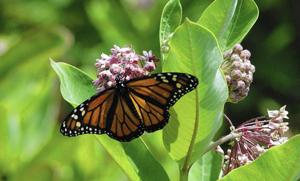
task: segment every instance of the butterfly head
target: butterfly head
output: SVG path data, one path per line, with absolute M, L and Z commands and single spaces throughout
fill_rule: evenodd
M 122 84 L 122 83 L 124 80 L 125 76 L 121 74 L 118 74 L 115 79 L 116 83 L 118 84 Z
M 115 81 L 116 79 L 116 90 L 120 96 L 121 95 L 122 95 L 126 93 L 127 91 L 127 87 L 125 83 L 124 82 L 124 76 L 119 74 L 116 78 Z

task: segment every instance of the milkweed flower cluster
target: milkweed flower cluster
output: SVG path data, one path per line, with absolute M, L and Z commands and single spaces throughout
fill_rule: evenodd
M 147 75 L 156 68 L 155 63 L 158 59 L 153 55 L 151 51 L 143 51 L 143 55 L 136 54 L 134 50 L 130 47 L 121 47 L 114 45 L 111 49 L 111 54 L 109 55 L 102 53 L 99 59 L 97 59 L 95 65 L 97 69 L 97 79 L 93 81 L 95 86 L 99 92 L 116 85 L 116 81 L 117 77 L 120 81 L 132 80 L 131 79 Z
M 284 122 L 284 119 L 288 119 L 288 111 L 285 110 L 286 106 L 282 106 L 279 110 L 274 110 L 268 111 L 268 119 L 260 119 L 258 118 L 250 120 L 242 124 L 234 130 L 236 133 L 240 133 L 240 136 L 234 140 L 232 144 L 232 148 L 228 149 L 225 158 L 225 163 L 223 169 L 223 174 L 225 175 L 232 170 L 246 164 L 251 162 L 254 160 L 268 149 L 274 146 L 282 144 L 289 139 L 283 135 L 289 130 L 288 122 Z
M 234 102 L 238 102 L 246 97 L 248 94 L 250 86 L 253 80 L 253 74 L 255 71 L 255 67 L 251 64 L 250 60 L 251 52 L 245 49 L 239 44 L 236 44 L 233 49 L 226 51 L 223 56 L 224 56 L 224 61 L 222 65 L 222 69 L 225 75 L 226 79 L 229 89 L 230 94 L 229 95 L 229 101 Z

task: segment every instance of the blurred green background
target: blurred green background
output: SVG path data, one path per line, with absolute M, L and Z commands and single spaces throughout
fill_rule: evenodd
M 53 0 L 42 1 L 38 0 L 0 0 L 0 139 L 0 180 L 127 180 L 126 176 L 91 134 L 71 139 L 62 136 L 59 132 L 60 122 L 72 108 L 61 98 L 58 79 L 50 66 L 49 57 L 61 61 L 67 62 L 84 70 L 95 78 L 95 72 L 94 64 L 101 52 L 108 53 L 114 43 L 121 46 L 132 45 L 138 53 L 144 50 L 152 50 L 159 57 L 159 51 L 158 34 L 161 12 L 167 0 L 156 1 L 152 0 Z M 268 0 L 266 1 L 257 1 L 260 11 L 260 16 L 256 24 L 242 43 L 244 47 L 252 52 L 252 61 L 256 68 L 250 94 L 245 100 L 236 105 L 227 103 L 226 109 L 227 113 L 235 123 L 240 122 L 259 115 L 266 114 L 266 109 L 276 109 L 285 104 L 290 114 L 291 134 L 299 133 L 300 127 L 300 60 L 300 20 L 299 1 L 292 1 Z M 195 21 L 200 16 L 199 11 L 207 6 L 212 0 L 181 0 L 185 16 Z

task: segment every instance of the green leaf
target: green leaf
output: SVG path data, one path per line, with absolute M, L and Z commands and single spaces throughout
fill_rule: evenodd
M 142 140 L 143 139 L 136 139 L 128 143 L 121 143 L 114 140 L 106 136 L 97 136 L 98 141 L 101 143 L 110 155 L 128 176 L 132 180 L 139 180 L 138 177 L 142 180 L 149 181 L 154 181 L 158 178 L 162 180 L 169 180 L 168 176 L 161 165 L 154 158 Z
M 96 89 L 94 88 L 92 83 L 93 79 L 88 76 L 87 74 L 75 67 L 71 65 L 65 63 L 59 62 L 58 63 L 51 60 L 51 65 L 54 70 L 59 77 L 59 78 L 61 85 L 60 87 L 61 93 L 64 99 L 73 105 L 78 105 L 96 93 Z
M 160 30 L 159 34 L 160 44 L 161 47 L 164 43 L 166 41 L 170 38 L 170 34 L 174 32 L 176 28 L 180 25 L 182 16 L 182 8 L 179 0 L 169 0 L 165 6 L 162 13 L 160 24 Z
M 102 145 L 113 159 L 121 168 L 131 180 L 140 180 L 140 178 L 138 174 L 138 170 L 131 160 L 128 157 L 121 143 L 116 141 L 110 140 L 112 139 L 106 136 L 99 137 L 101 136 L 96 136 L 97 139 Z
M 157 178 L 164 180 L 169 180 L 167 175 L 161 165 L 157 162 L 149 151 L 145 144 L 139 139 L 134 140 L 129 143 L 122 143 L 117 141 L 110 138 L 106 135 L 102 135 L 100 136 L 96 136 L 97 139 L 111 156 L 127 175 L 131 180 L 157 180 Z M 72 66 L 65 63 L 57 63 L 51 60 L 51 65 L 58 75 L 60 79 L 61 85 L 61 92 L 65 100 L 69 102 L 75 106 L 79 104 L 88 98 L 95 94 L 95 90 L 92 84 L 92 79 L 86 74 L 82 71 Z
M 197 1 L 199 0 L 195 0 L 193 1 L 189 1 L 189 3 L 186 3 L 182 2 L 184 11 L 183 13 L 183 17 L 187 17 L 191 20 L 193 21 L 197 21 L 199 19 L 203 12 L 214 0 L 205 0 Z
M 199 181 L 197 180 L 206 181 L 215 181 L 219 178 L 221 171 L 223 163 L 223 155 L 215 151 L 210 151 L 202 156 L 198 161 L 193 164 L 189 173 L 189 180 L 192 181 Z
M 60 55 L 69 47 L 72 42 L 72 38 L 68 31 L 61 29 L 57 29 L 51 29 L 43 31 L 42 30 L 34 31 L 30 31 L 24 34 L 23 38 L 8 50 L 5 54 L 1 56 L 0 67 L 0 73 L 1 77 L 5 76 L 8 72 L 17 66 L 21 65 L 30 61 L 43 61 L 47 64 L 47 61 L 50 56 L 55 57 Z
M 297 181 L 300 177 L 300 151 L 299 153 L 300 147 L 300 135 L 298 135 L 293 137 L 287 142 L 282 145 L 273 147 L 266 152 L 257 159 L 251 163 L 247 165 L 243 166 L 232 171 L 227 175 L 219 181 L 230 181 L 235 180 L 252 181 L 255 177 L 255 180 L 263 180 L 270 181 L 274 180 L 279 181 Z
M 185 72 L 196 76 L 199 80 L 199 84 L 196 90 L 184 96 L 176 103 L 171 111 L 171 115 L 169 123 L 163 131 L 164 144 L 169 153 L 174 160 L 179 161 L 181 165 L 185 163 L 189 165 L 201 156 L 206 148 L 221 125 L 224 105 L 226 101 L 228 93 L 227 86 L 223 76 L 219 69 L 221 63 L 223 58 L 215 38 L 211 32 L 195 23 L 186 20 L 176 31 L 169 43 L 170 50 L 163 65 L 163 71 Z
M 199 18 L 198 23 L 203 26 L 204 26 L 213 32 L 217 38 L 220 46 L 222 50 L 226 50 L 233 47 L 237 43 L 241 42 L 246 35 L 257 20 L 259 11 L 254 1 L 252 0 L 215 0 L 203 13 L 201 17 Z

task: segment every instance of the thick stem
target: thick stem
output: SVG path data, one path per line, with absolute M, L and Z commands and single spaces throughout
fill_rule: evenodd
M 184 161 L 183 166 L 180 170 L 180 181 L 187 181 L 188 179 L 188 175 L 191 164 L 190 162 L 192 155 L 193 148 L 196 140 L 197 132 L 198 134 L 199 120 L 199 114 L 198 97 L 198 93 L 197 89 L 195 89 L 196 99 L 196 113 L 194 127 L 190 144 L 188 150 L 187 154 Z
M 188 181 L 189 168 L 188 170 L 184 170 L 183 168 L 181 169 L 180 170 L 180 181 Z

